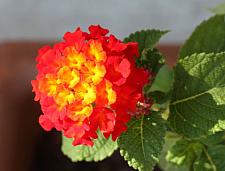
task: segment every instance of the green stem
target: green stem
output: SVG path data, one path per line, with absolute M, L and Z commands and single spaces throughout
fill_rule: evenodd
M 212 167 L 213 171 L 217 171 L 216 167 L 211 157 L 207 151 L 205 147 L 203 147 L 203 150 L 206 155 L 208 160 L 210 163 Z

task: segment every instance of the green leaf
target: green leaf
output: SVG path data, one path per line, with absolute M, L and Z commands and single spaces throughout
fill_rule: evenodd
M 94 145 L 93 147 L 83 146 L 85 145 L 73 146 L 72 143 L 73 139 L 64 137 L 63 135 L 62 140 L 62 152 L 67 156 L 74 162 L 81 161 L 100 161 L 112 155 L 113 153 L 117 148 L 117 142 L 112 141 L 110 137 L 108 140 L 104 138 L 104 137 L 99 131 L 98 133 L 98 139 L 94 140 Z
M 152 83 L 145 85 L 144 90 L 143 88 L 144 93 L 147 97 L 151 97 L 154 101 L 154 105 L 151 107 L 157 109 L 152 111 L 159 111 L 159 109 L 165 109 L 168 107 L 168 103 L 170 98 L 170 94 L 169 93 L 172 89 L 174 78 L 174 76 L 173 69 L 169 68 L 165 63 L 160 69 Z
M 167 92 L 171 91 L 173 83 L 174 77 L 173 69 L 169 68 L 166 64 L 162 66 L 159 71 L 157 75 L 156 76 L 156 77 L 151 85 L 147 85 L 144 90 L 146 94 L 149 94 L 150 92 L 159 91 L 165 93 L 169 93 Z
M 199 141 L 204 144 L 208 146 L 212 146 L 225 142 L 225 132 L 223 131 L 219 131 L 221 132 L 216 132 L 216 133 L 204 138 L 201 138 Z
M 147 29 L 149 30 L 142 30 L 131 34 L 126 38 L 124 40 L 125 43 L 130 42 L 137 42 L 138 44 L 140 56 L 141 57 L 137 58 L 136 63 L 138 67 L 142 67 L 147 69 L 151 72 L 153 73 L 157 73 L 163 62 L 163 56 L 154 46 L 160 39 L 163 35 L 167 33 L 169 31 L 163 31 L 152 29 L 153 30 Z
M 209 148 L 208 147 L 208 152 L 211 157 L 213 162 L 217 169 L 219 171 L 225 170 L 225 161 L 224 163 L 225 157 L 225 146 L 223 145 L 216 145 L 218 146 L 213 146 Z
M 211 162 L 210 164 L 208 160 L 207 161 L 207 156 L 206 158 L 205 154 L 202 154 L 198 159 L 197 158 L 193 164 L 193 170 L 196 171 L 213 171 L 212 166 Z M 215 167 L 214 164 L 213 166 Z
M 224 163 L 225 157 L 225 146 L 223 145 L 217 145 L 208 148 L 204 148 L 204 150 L 202 154 L 194 163 L 194 171 L 224 171 L 225 169 L 225 161 Z
M 225 130 L 225 120 L 219 120 L 218 123 L 209 131 L 213 133 Z
M 214 8 L 210 9 L 213 13 L 218 15 L 225 14 L 225 3 L 222 3 L 220 4 Z
M 128 163 L 128 164 L 134 168 L 139 170 L 140 171 L 151 171 L 158 160 L 158 157 L 162 149 L 164 141 L 165 130 L 166 130 L 164 121 L 161 117 L 159 113 L 152 113 L 149 115 L 144 115 L 140 118 L 138 119 L 134 118 L 129 122 L 128 127 L 128 131 L 126 132 L 119 138 L 118 143 L 120 150 L 121 154 Z
M 177 165 L 187 165 L 189 168 L 192 167 L 192 164 L 198 156 L 202 153 L 203 147 L 203 145 L 197 142 L 192 142 L 185 139 L 180 139 L 182 140 L 177 141 L 175 145 L 169 150 L 167 155 L 166 158 L 166 159 L 172 163 L 176 164 Z
M 150 97 L 152 99 L 154 103 L 151 108 L 152 111 L 161 111 L 161 112 L 163 119 L 167 120 L 167 119 L 169 115 L 169 102 L 170 102 L 172 86 L 173 86 L 174 76 L 173 69 L 169 68 L 165 63 L 160 69 L 153 82 L 154 83 L 146 84 L 143 90 L 146 97 Z
M 201 23 L 195 30 L 192 34 L 190 38 L 187 40 L 183 46 L 180 51 L 180 58 L 183 58 L 190 55 L 194 53 L 200 53 L 202 52 L 209 53 L 213 52 L 216 53 L 225 51 L 225 16 L 223 15 L 217 15 Z
M 141 54 L 143 50 L 146 49 L 152 49 L 157 42 L 159 41 L 162 36 L 168 32 L 167 30 L 164 31 L 152 29 L 147 29 L 149 30 L 144 30 L 138 31 L 129 35 L 129 36 L 124 39 L 124 41 L 125 43 L 130 42 L 137 42 L 139 47 L 139 51 Z
M 224 162 L 225 156 L 225 146 L 221 144 L 218 144 L 214 143 L 214 145 L 210 144 L 210 146 L 207 146 L 198 141 L 192 140 L 182 139 L 178 137 L 174 137 L 172 143 L 173 144 L 172 148 L 166 148 L 169 149 L 166 158 L 171 163 L 175 164 L 177 165 L 173 166 L 167 164 L 167 169 L 166 167 L 165 171 L 175 171 L 172 169 L 179 169 L 186 170 L 189 168 L 188 170 L 201 171 L 220 171 L 224 170 L 225 166 Z M 208 137 L 212 142 L 212 137 Z M 174 139 L 176 143 L 174 145 Z M 170 141 L 171 143 L 171 139 L 170 137 Z M 218 140 L 218 135 L 217 138 Z M 167 140 L 166 143 L 168 142 Z
M 165 141 L 165 145 L 164 143 L 163 149 L 161 153 L 159 158 L 159 162 L 158 164 L 163 171 L 189 171 L 189 168 L 185 165 L 179 166 L 181 165 L 176 165 L 171 163 L 166 160 L 166 156 L 169 150 L 175 145 L 177 141 L 181 139 L 182 137 L 177 134 L 170 132 L 166 132 Z
M 153 48 L 153 49 L 148 50 L 138 58 L 136 59 L 136 63 L 138 67 L 142 67 L 147 69 L 152 73 L 157 73 L 160 68 L 164 62 L 164 58 L 163 56 L 157 49 Z
M 193 54 L 192 56 L 184 58 L 175 68 L 175 78 L 174 89 L 172 93 L 172 98 L 170 106 L 170 114 L 168 120 L 172 129 L 178 133 L 190 138 L 197 138 L 209 135 L 215 131 L 210 130 L 217 124 L 221 121 L 225 121 L 225 57 L 225 53 L 212 54 L 206 54 L 202 53 L 200 54 Z

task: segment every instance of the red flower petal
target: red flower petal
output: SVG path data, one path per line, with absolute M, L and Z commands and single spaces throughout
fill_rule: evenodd
M 98 38 L 102 36 L 104 36 L 110 31 L 108 30 L 103 28 L 99 25 L 91 25 L 89 28 L 90 33 L 90 37 L 93 38 Z
M 102 81 L 101 83 L 96 86 L 97 95 L 95 103 L 96 107 L 105 107 L 108 103 L 108 101 L 106 89 L 105 81 Z
M 142 98 L 142 93 L 138 91 L 137 90 L 135 87 L 133 87 L 126 85 L 124 85 L 120 87 L 115 87 L 116 93 L 120 95 L 118 97 L 116 103 L 112 104 L 112 108 L 116 110 L 123 111 L 135 112 L 136 110 L 136 105 L 138 101 Z
M 110 49 L 111 53 L 113 53 L 115 54 L 116 51 L 117 53 L 120 52 L 124 51 L 127 47 L 127 44 L 122 43 L 120 40 L 116 39 L 114 35 L 110 35 L 109 38 L 109 42 L 107 47 Z M 114 54 L 110 54 L 112 55 Z
M 98 127 L 102 133 L 109 132 L 110 132 L 114 129 L 115 121 L 115 115 L 113 111 L 107 108 L 98 108 L 96 107 L 93 112 L 91 116 L 90 117 L 90 121 L 92 125 L 96 125 L 97 129 Z
M 131 72 L 130 63 L 126 58 L 124 58 L 117 56 L 109 56 L 106 62 L 107 71 L 109 71 L 106 74 L 106 78 L 115 84 L 115 85 L 120 86 L 126 82 L 126 80 L 130 73 Z
M 38 74 L 35 80 L 32 81 L 33 90 L 35 93 L 35 100 L 40 100 L 41 107 L 43 112 L 39 119 L 40 124 L 45 130 L 49 130 L 55 128 L 60 131 L 69 138 L 74 138 L 73 145 L 77 145 L 81 144 L 91 146 L 93 145 L 93 139 L 97 138 L 96 132 L 99 128 L 106 138 L 112 135 L 112 139 L 116 140 L 119 135 L 127 129 L 126 124 L 131 119 L 131 114 L 137 112 L 137 103 L 143 101 L 144 97 L 142 91 L 143 86 L 147 83 L 150 75 L 146 70 L 135 67 L 135 58 L 139 56 L 138 49 L 138 45 L 136 42 L 124 43 L 119 40 L 113 35 L 107 36 L 108 30 L 103 28 L 98 25 L 93 25 L 89 27 L 90 33 L 84 32 L 79 28 L 72 32 L 67 32 L 64 36 L 64 41 L 54 45 L 53 48 L 46 46 L 40 49 L 37 58 L 37 64 Z
M 51 122 L 51 120 L 45 115 L 40 115 L 39 120 L 40 125 L 47 131 L 50 131 L 54 126 L 53 122 Z
M 137 68 L 133 69 L 131 74 L 129 75 L 131 75 L 128 79 L 127 81 L 129 85 L 131 85 L 137 89 L 138 89 L 139 92 L 142 92 L 142 89 L 145 84 L 149 83 L 149 79 L 151 75 L 150 73 L 142 68 Z

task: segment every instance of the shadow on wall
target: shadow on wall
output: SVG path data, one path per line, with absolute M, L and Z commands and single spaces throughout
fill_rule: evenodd
M 60 133 L 53 131 L 51 133 L 47 133 L 42 130 L 38 124 L 38 117 L 41 113 L 39 104 L 33 101 L 34 95 L 31 91 L 31 85 L 30 81 L 35 78 L 36 71 L 35 66 L 35 58 L 37 51 L 44 43 L 24 42 L 10 43 L 0 44 L 0 137 L 0 170 L 7 171 L 50 171 L 73 171 L 77 170 L 88 171 L 92 170 L 101 171 L 130 171 L 134 169 L 129 168 L 117 151 L 112 158 L 109 158 L 99 163 L 85 163 L 83 162 L 74 164 L 66 157 L 60 151 L 61 140 Z M 171 65 L 173 65 L 178 52 L 179 46 L 175 45 L 163 45 L 159 47 L 163 53 L 169 56 L 167 62 Z

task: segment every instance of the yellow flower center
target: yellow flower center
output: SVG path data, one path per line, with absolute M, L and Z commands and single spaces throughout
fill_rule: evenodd
M 92 113 L 93 109 L 93 105 L 97 97 L 96 86 L 103 80 L 106 73 L 106 69 L 104 63 L 106 60 L 106 54 L 102 47 L 102 45 L 99 41 L 95 40 L 90 40 L 86 49 L 85 52 L 76 50 L 75 46 L 71 46 L 64 49 L 63 55 L 65 57 L 61 67 L 53 74 L 46 74 L 45 77 L 39 80 L 39 91 L 47 93 L 48 96 L 52 96 L 60 109 L 72 104 L 79 105 L 76 107 L 70 108 L 70 112 L 69 117 L 74 120 L 76 120 L 79 118 L 82 120 L 87 117 Z M 115 103 L 116 99 L 116 92 L 112 89 L 112 85 L 110 81 L 106 81 L 105 86 L 105 91 L 107 96 L 108 102 L 107 106 Z

